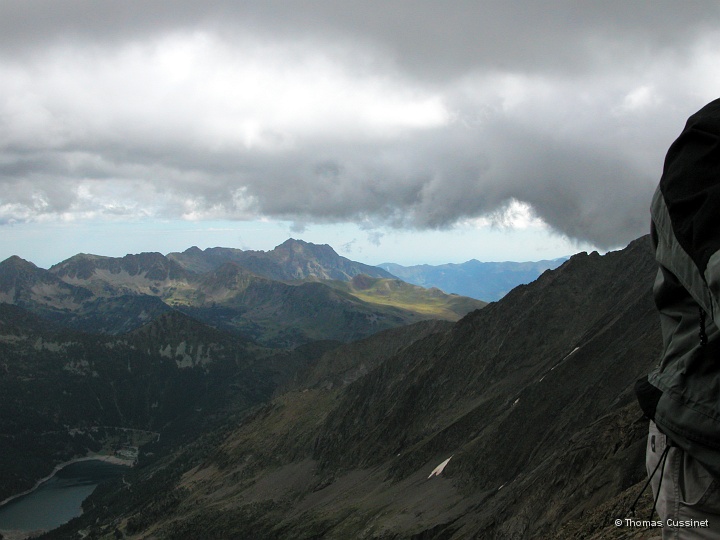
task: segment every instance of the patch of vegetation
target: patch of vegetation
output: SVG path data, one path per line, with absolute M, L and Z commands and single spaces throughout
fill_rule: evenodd
M 436 288 L 427 289 L 395 279 L 379 278 L 374 278 L 364 275 L 354 276 L 351 281 L 336 281 L 328 282 L 332 287 L 345 292 L 363 301 L 374 305 L 394 307 L 415 313 L 424 316 L 455 321 L 471 311 L 484 307 L 486 303 L 472 298 L 451 294 L 447 294 Z

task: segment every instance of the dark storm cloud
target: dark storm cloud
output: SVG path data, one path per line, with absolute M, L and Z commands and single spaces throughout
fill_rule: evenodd
M 645 233 L 647 208 L 665 151 L 687 116 L 718 92 L 714 77 L 720 8 L 716 2 L 432 2 L 428 1 L 290 2 L 26 1 L 0 5 L 0 221 L 12 222 L 52 215 L 147 215 L 190 219 L 272 217 L 298 223 L 355 221 L 366 227 L 447 228 L 463 220 L 497 215 L 514 200 L 530 204 L 535 214 L 558 232 L 605 247 L 617 246 Z
M 261 212 L 289 219 L 354 220 L 368 225 L 388 223 L 398 227 L 419 228 L 446 228 L 461 220 L 490 214 L 516 200 L 530 204 L 538 215 L 556 230 L 576 239 L 589 241 L 599 246 L 612 247 L 631 240 L 647 230 L 647 206 L 656 180 L 619 154 L 584 146 L 572 140 L 557 140 L 552 148 L 546 135 L 527 132 L 525 126 L 507 124 L 492 127 L 492 142 L 486 133 L 473 134 L 457 127 L 424 134 L 388 147 L 363 148 L 362 156 L 355 155 L 356 149 L 335 147 L 337 162 L 314 164 L 302 154 L 280 165 L 259 167 L 264 177 L 251 180 L 248 194 L 253 195 Z

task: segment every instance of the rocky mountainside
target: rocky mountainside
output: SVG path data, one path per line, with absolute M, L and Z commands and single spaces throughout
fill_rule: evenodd
M 107 336 L 78 333 L 53 325 L 18 306 L 0 303 L 0 411 L 0 500 L 33 485 L 36 480 L 48 474 L 57 463 L 100 449 L 109 440 L 134 431 L 163 436 L 168 440 L 180 438 L 183 433 L 190 435 L 207 426 L 219 411 L 242 410 L 267 400 L 279 384 L 277 367 L 267 351 L 242 338 L 217 331 L 177 312 L 170 312 L 131 333 L 120 336 Z
M 311 341 L 327 339 L 349 341 L 362 338 L 381 330 L 408 324 L 427 318 L 425 315 L 397 307 L 372 304 L 319 282 L 309 282 L 293 285 L 258 277 L 248 277 L 247 273 L 232 262 L 205 276 L 212 279 L 202 281 L 193 293 L 200 295 L 195 302 L 184 303 L 184 298 L 178 295 L 168 301 L 172 305 L 198 319 L 217 327 L 240 332 L 269 346 L 278 347 L 290 347 Z M 221 276 L 221 286 L 214 278 Z
M 20 306 L 50 321 L 82 331 L 86 331 L 117 334 L 129 331 L 154 319 L 171 309 L 163 302 L 154 296 L 115 291 L 113 295 L 96 295 L 92 288 L 66 281 L 54 274 L 18 257 L 14 256 L 0 263 L 0 302 Z
M 606 256 L 580 254 L 482 310 L 471 313 L 455 324 L 419 325 L 380 333 L 363 341 L 325 352 L 296 379 L 296 388 L 283 393 L 219 437 L 214 452 L 193 460 L 195 449 L 188 445 L 162 461 L 161 467 L 177 466 L 177 473 L 162 480 L 156 475 L 157 463 L 138 469 L 128 492 L 107 489 L 94 496 L 87 515 L 47 538 L 70 538 L 80 527 L 99 538 L 119 533 L 134 538 L 368 538 L 378 539 L 648 538 L 654 531 L 629 531 L 614 526 L 614 520 L 623 517 L 645 478 L 643 458 L 647 425 L 633 399 L 632 384 L 656 362 L 661 343 L 651 292 L 655 268 L 646 237 Z M 403 343 L 398 332 L 410 332 Z M 642 510 L 650 511 L 647 495 Z
M 363 338 L 378 331 L 430 318 L 456 319 L 470 311 L 484 306 L 481 301 L 419 289 L 397 289 L 393 295 L 338 287 L 338 280 L 360 279 L 368 271 L 368 279 L 388 279 L 389 273 L 340 257 L 329 247 L 290 240 L 268 253 L 216 248 L 203 252 L 193 247 L 182 254 L 145 253 L 117 258 L 79 254 L 46 270 L 14 256 L 0 264 L 0 301 L 21 306 L 45 318 L 80 331 L 120 334 L 131 331 L 173 309 L 180 310 L 207 324 L 240 334 L 271 347 L 292 347 L 324 339 L 347 341 Z
M 159 253 L 143 253 L 138 255 L 130 254 L 120 258 L 106 257 L 84 254 L 78 254 L 52 267 L 49 272 L 67 283 L 81 286 L 90 290 L 97 296 L 118 296 L 124 294 L 139 294 L 158 295 L 164 289 L 171 287 L 183 287 L 193 275 L 175 262 Z
M 452 293 L 490 302 L 498 300 L 518 285 L 530 283 L 536 279 L 545 271 L 559 267 L 567 258 L 531 262 L 481 262 L 474 259 L 461 264 L 426 265 L 404 266 L 392 263 L 383 263 L 380 267 L 407 282 L 427 288 L 436 287 L 448 293 Z
M 352 261 L 339 255 L 328 245 L 318 245 L 294 239 L 289 239 L 271 251 L 246 251 L 228 248 L 210 248 L 203 250 L 193 247 L 181 253 L 170 253 L 167 257 L 190 271 L 202 273 L 214 270 L 228 262 L 235 263 L 260 276 L 279 281 L 291 281 L 312 279 L 317 280 L 334 280 L 347 281 L 360 274 L 381 278 L 395 278 L 391 274 L 380 268 Z
M 55 275 L 35 265 L 16 256 L 13 256 L 0 263 L 0 302 L 17 305 L 32 310 L 69 310 L 76 309 L 93 296 L 91 292 L 83 288 L 66 283 Z

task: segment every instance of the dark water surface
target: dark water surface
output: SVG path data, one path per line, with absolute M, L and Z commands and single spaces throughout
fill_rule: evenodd
M 128 467 L 97 460 L 88 460 L 70 464 L 57 471 L 53 476 L 41 484 L 32 492 L 17 498 L 0 507 L 0 530 L 17 530 L 21 531 L 48 530 L 56 528 L 82 513 L 81 503 L 93 492 L 97 485 L 104 481 L 121 476 L 128 471 Z

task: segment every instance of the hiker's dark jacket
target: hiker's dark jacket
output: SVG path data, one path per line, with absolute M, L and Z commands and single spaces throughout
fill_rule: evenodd
M 649 386 L 639 392 L 641 404 L 646 412 L 672 441 L 701 462 L 716 476 L 720 477 L 720 198 L 720 99 L 712 102 L 689 118 L 684 130 L 668 151 L 661 180 L 652 201 L 652 240 L 659 269 L 654 287 L 654 297 L 660 314 L 664 348 L 660 364 L 648 377 Z

